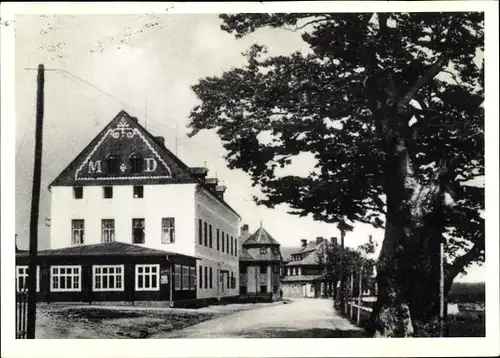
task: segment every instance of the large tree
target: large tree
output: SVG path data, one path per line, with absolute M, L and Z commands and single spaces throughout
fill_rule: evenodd
M 450 287 L 454 278 L 473 262 L 483 261 L 484 251 L 484 222 L 480 213 L 484 206 L 483 190 L 463 184 L 484 174 L 483 81 L 484 22 L 482 13 L 383 13 L 301 14 L 243 14 L 221 15 L 222 29 L 240 38 L 264 27 L 281 28 L 298 32 L 311 51 L 271 57 L 264 46 L 253 45 L 246 54 L 247 65 L 225 72 L 221 76 L 202 79 L 192 88 L 202 103 L 194 108 L 190 116 L 191 136 L 204 129 L 215 129 L 223 142 L 229 167 L 247 171 L 264 196 L 255 200 L 270 207 L 284 203 L 289 205 L 291 213 L 331 223 L 347 220 L 385 227 L 385 235 L 377 265 L 378 300 L 372 315 L 371 328 L 375 336 L 433 336 L 438 334 L 440 243 L 446 241 L 446 289 Z M 295 157 L 305 153 L 314 156 L 315 166 L 308 176 L 281 175 L 278 169 L 291 165 Z

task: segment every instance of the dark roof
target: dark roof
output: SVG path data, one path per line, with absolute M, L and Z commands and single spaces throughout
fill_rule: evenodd
M 161 142 L 131 116 L 126 111 L 121 110 L 71 162 L 49 185 L 49 191 L 52 186 L 63 185 L 74 185 L 75 180 L 69 178 L 69 176 L 83 156 L 89 154 L 92 149 L 97 146 L 101 138 L 108 130 L 114 124 L 121 118 L 125 118 L 140 130 L 151 142 L 151 144 L 160 155 L 169 163 L 175 163 L 176 168 L 173 168 L 177 177 L 176 181 L 183 183 L 194 183 L 203 188 L 216 200 L 220 202 L 237 216 L 241 218 L 239 214 L 226 202 L 221 197 L 215 193 L 204 183 L 190 172 L 189 167 L 174 154 Z M 173 180 L 164 179 L 165 183 L 173 182 Z M 146 183 L 153 182 L 157 181 L 145 179 Z M 123 180 L 117 180 L 115 181 L 123 184 Z
M 169 255 L 194 258 L 192 256 L 186 255 L 160 250 L 140 246 L 121 242 L 112 242 L 110 243 L 104 243 L 88 245 L 81 245 L 58 249 L 42 250 L 37 253 L 38 256 L 118 256 L 122 255 L 133 256 L 164 256 Z M 29 252 L 19 252 L 18 254 L 21 256 L 27 255 Z
M 240 250 L 239 260 L 241 261 L 248 261 L 257 260 L 252 256 L 250 255 L 246 249 L 243 248 L 241 249 Z
M 262 227 L 260 227 L 257 231 L 248 238 L 243 244 L 244 245 L 259 245 L 263 244 L 276 245 L 280 245 L 278 241 L 277 241 Z
M 280 249 L 282 256 L 284 261 L 290 261 L 292 253 L 296 253 L 300 251 L 302 249 L 299 247 L 283 247 L 283 245 Z
M 286 282 L 313 281 L 324 279 L 326 278 L 325 275 L 298 275 L 296 276 L 285 276 L 282 280 L 282 282 Z
M 305 256 L 299 261 L 289 261 L 286 265 L 286 266 L 290 266 L 309 265 L 315 265 L 319 264 L 319 259 L 315 251 L 308 252 L 308 253 L 303 255 Z

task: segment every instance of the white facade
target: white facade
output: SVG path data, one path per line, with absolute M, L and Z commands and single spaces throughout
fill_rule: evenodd
M 145 244 L 137 244 L 140 246 L 195 256 L 195 228 L 193 224 L 195 184 L 169 184 L 167 185 L 144 185 L 144 193 L 143 198 L 134 198 L 132 185 L 113 185 L 113 198 L 109 199 L 103 198 L 103 186 L 83 186 L 83 198 L 77 200 L 73 196 L 73 186 L 56 186 L 51 188 L 51 224 L 50 249 L 57 249 L 72 246 L 72 220 L 84 220 L 84 244 L 98 244 L 102 242 L 102 219 L 114 219 L 115 241 L 132 244 L 132 218 L 141 218 L 145 219 Z M 162 218 L 175 218 L 175 239 L 174 243 L 163 244 L 161 239 L 162 233 Z
M 197 298 L 217 298 L 235 296 L 239 295 L 239 270 L 237 244 L 239 217 L 204 189 L 196 190 L 196 184 L 167 184 L 163 185 L 144 185 L 144 198 L 134 198 L 132 185 L 113 185 L 113 198 L 105 199 L 103 193 L 103 186 L 83 186 L 83 198 L 75 200 L 72 186 L 52 186 L 50 249 L 58 249 L 72 246 L 72 220 L 84 220 L 83 245 L 103 243 L 102 219 L 114 219 L 114 237 L 115 241 L 133 244 L 132 219 L 144 219 L 145 227 L 145 242 L 139 246 L 168 251 L 197 257 Z M 162 243 L 162 218 L 175 218 L 175 241 L 171 243 Z M 212 248 L 199 244 L 199 220 L 212 226 Z M 222 249 L 222 241 L 219 242 L 219 250 L 217 250 L 217 229 L 219 229 L 220 241 L 223 231 L 225 236 L 224 253 Z M 227 247 L 227 236 L 233 243 L 233 255 Z M 200 265 L 202 269 L 203 280 L 200 282 Z M 212 283 L 210 286 L 210 267 L 212 271 Z M 207 268 L 207 278 L 205 278 L 205 268 Z M 234 283 L 230 280 L 234 276 Z M 207 285 L 204 280 L 209 280 Z
M 198 287 L 198 298 L 238 296 L 239 292 L 239 252 L 237 252 L 239 229 L 239 217 L 225 206 L 218 200 L 214 198 L 202 188 L 195 195 L 195 219 L 194 223 L 196 227 L 195 256 L 202 258 L 197 261 Z M 212 246 L 211 249 L 208 237 L 208 245 L 205 245 L 204 234 L 204 226 L 206 222 L 209 230 L 212 226 Z M 204 276 L 206 267 L 209 277 L 209 284 L 205 285 L 204 279 L 200 288 L 200 265 Z M 233 253 L 231 256 L 231 247 L 227 248 L 227 237 L 229 236 L 230 245 L 233 240 Z M 202 244 L 200 244 L 199 225 L 201 220 L 202 226 Z M 219 250 L 217 246 L 217 230 L 219 230 Z M 222 233 L 224 233 L 224 252 L 222 249 Z M 210 289 L 210 268 L 212 271 L 212 284 Z M 233 284 L 231 284 L 231 277 L 234 277 Z

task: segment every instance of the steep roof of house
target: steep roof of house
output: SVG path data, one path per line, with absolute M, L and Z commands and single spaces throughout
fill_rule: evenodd
M 250 235 L 250 237 L 242 244 L 245 245 L 260 245 L 258 244 L 280 245 L 280 243 L 273 238 L 263 227 L 260 227 L 254 234 Z
M 298 275 L 296 276 L 285 276 L 281 281 L 286 283 L 287 282 L 312 281 L 320 280 L 325 278 L 325 275 Z
M 295 261 L 290 261 L 285 265 L 288 266 L 309 265 L 311 265 L 319 264 L 319 259 L 316 253 L 317 252 L 312 251 L 308 253 L 301 259 L 303 260 Z
M 284 261 L 290 261 L 292 258 L 292 254 L 300 251 L 302 249 L 299 247 L 285 247 L 281 246 L 280 250 Z
M 257 260 L 251 255 L 250 255 L 246 249 L 242 248 L 240 251 L 239 260 L 242 261 L 248 261 Z
M 104 243 L 87 245 L 81 245 L 57 249 L 53 249 L 38 251 L 37 255 L 40 256 L 116 256 L 120 255 L 135 256 L 162 256 L 171 255 L 187 257 L 191 257 L 193 256 L 184 255 L 167 251 L 159 250 L 140 246 L 121 242 L 112 242 L 108 243 Z M 19 256 L 29 255 L 27 251 L 23 252 L 18 252 Z
M 126 112 L 122 110 L 100 132 L 49 185 L 49 190 L 52 186 L 100 184 L 114 185 L 125 184 L 129 185 L 132 178 L 135 185 L 148 184 L 191 183 L 196 184 L 210 194 L 216 200 L 221 203 L 239 217 L 238 213 L 224 200 L 212 190 L 206 184 L 191 173 L 190 168 L 175 155 L 160 141 L 147 130 L 133 117 Z M 88 164 L 93 155 L 104 154 L 100 153 L 109 141 L 117 142 L 121 140 L 122 150 L 133 151 L 133 147 L 138 143 L 146 148 L 148 152 L 155 156 L 159 163 L 158 168 L 158 173 L 144 174 L 137 175 L 128 173 L 107 177 L 89 177 L 82 174 L 82 168 Z

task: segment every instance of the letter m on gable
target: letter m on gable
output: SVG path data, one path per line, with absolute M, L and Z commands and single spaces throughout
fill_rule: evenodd
M 101 160 L 97 160 L 94 162 L 90 160 L 89 161 L 88 170 L 89 174 L 96 173 L 102 173 L 101 162 Z

